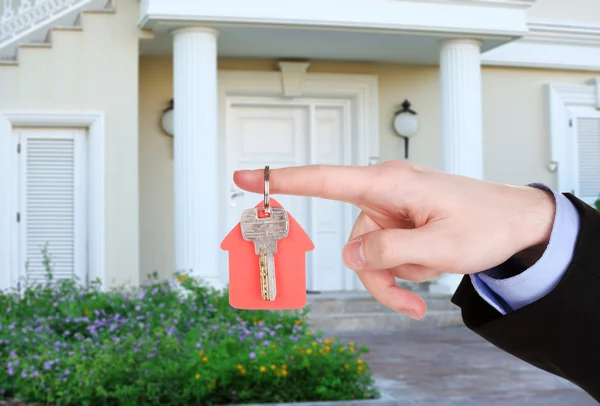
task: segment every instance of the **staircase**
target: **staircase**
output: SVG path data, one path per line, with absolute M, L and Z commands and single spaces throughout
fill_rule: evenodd
M 18 57 L 18 51 L 20 47 L 51 47 L 52 33 L 55 30 L 81 30 L 81 15 L 83 11 L 98 12 L 113 12 L 112 0 L 0 0 L 0 63 L 6 64 L 17 63 Z
M 427 305 L 427 314 L 422 320 L 415 320 L 386 308 L 378 302 L 367 292 L 344 292 L 309 295 L 308 301 L 312 309 L 309 315 L 309 321 L 312 327 L 318 330 L 335 331 L 365 331 L 392 330 L 408 328 L 433 327 L 450 327 L 463 326 L 460 310 L 450 302 L 450 295 L 434 294 L 424 290 L 417 290 L 416 293 L 423 297 Z

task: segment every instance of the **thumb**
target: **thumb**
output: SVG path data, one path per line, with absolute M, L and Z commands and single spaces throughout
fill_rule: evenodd
M 342 254 L 345 263 L 347 267 L 354 270 L 377 269 L 388 269 L 407 264 L 427 265 L 436 251 L 431 244 L 432 231 L 424 226 L 416 229 L 387 229 L 370 232 L 349 241 L 344 247 Z

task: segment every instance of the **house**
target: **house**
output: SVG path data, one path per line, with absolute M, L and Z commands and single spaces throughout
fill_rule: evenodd
M 165 278 L 177 269 L 190 271 L 219 287 L 227 284 L 227 257 L 219 242 L 238 221 L 242 210 L 256 205 L 262 196 L 238 191 L 232 181 L 233 170 L 317 163 L 367 165 L 398 158 L 458 174 L 513 184 L 541 182 L 593 202 L 600 193 L 600 3 L 596 0 L 253 0 L 192 1 L 175 0 L 3 0 L 0 11 L 0 287 L 14 286 L 22 276 L 33 280 L 43 276 L 42 249 L 47 244 L 58 277 L 78 277 L 84 282 L 99 278 L 105 285 L 138 284 L 155 270 Z M 278 195 L 278 199 L 314 239 L 315 251 L 308 254 L 308 289 L 323 291 L 361 290 L 360 282 L 344 268 L 339 254 L 357 213 L 355 208 L 336 202 Z M 417 114 L 418 128 L 406 159 L 404 139 L 396 134 L 392 122 L 404 99 Z M 458 278 L 444 277 L 432 289 L 450 293 Z M 168 111 L 171 98 L 174 102 L 174 115 Z

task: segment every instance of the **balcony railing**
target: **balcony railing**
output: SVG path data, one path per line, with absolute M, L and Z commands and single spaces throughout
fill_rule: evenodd
M 81 9 L 93 0 L 0 0 L 0 49 L 16 42 L 34 32 L 71 13 Z

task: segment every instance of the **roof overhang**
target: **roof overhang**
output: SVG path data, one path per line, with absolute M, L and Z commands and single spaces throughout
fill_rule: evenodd
M 192 0 L 142 0 L 139 28 L 155 32 L 155 40 L 142 44 L 142 54 L 167 54 L 171 52 L 170 31 L 183 26 L 200 25 L 219 29 L 219 55 L 223 57 L 299 58 L 416 63 L 414 64 L 436 64 L 439 58 L 439 41 L 451 38 L 472 38 L 481 40 L 483 53 L 521 37 L 528 33 L 526 10 L 536 0 L 420 0 L 416 1 L 396 0 L 306 0 L 301 1 L 257 0 L 196 1 Z

